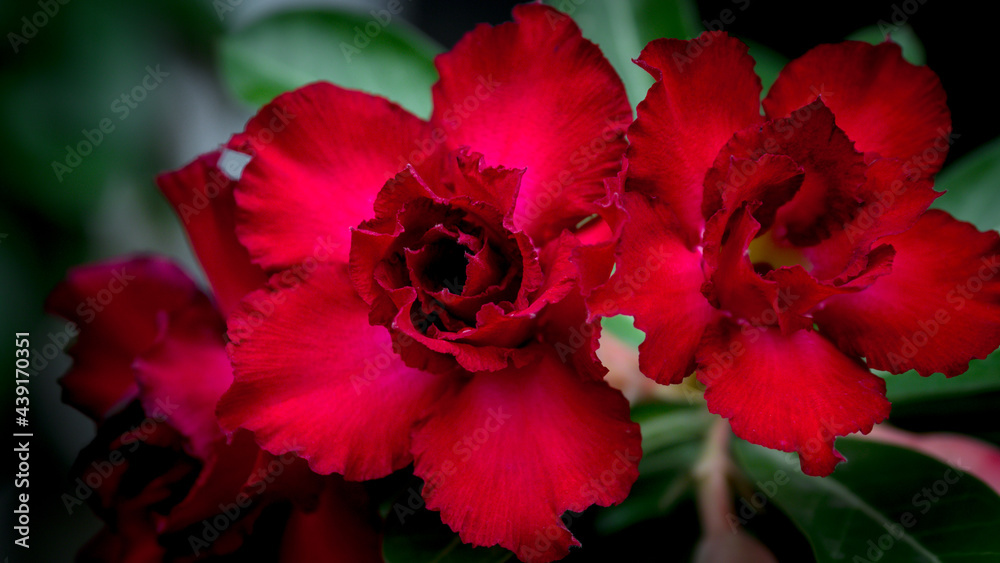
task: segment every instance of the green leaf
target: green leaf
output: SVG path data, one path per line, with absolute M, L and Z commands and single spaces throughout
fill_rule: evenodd
M 600 510 L 596 516 L 596 527 L 602 534 L 612 534 L 643 521 L 663 516 L 671 511 L 683 500 L 691 495 L 694 482 L 690 471 L 704 448 L 702 441 L 709 426 L 715 417 L 699 406 L 695 408 L 661 404 L 636 405 L 632 414 L 634 420 L 640 424 L 643 438 L 643 457 L 639 465 L 639 478 L 633 486 L 629 496 L 621 504 Z
M 994 562 L 1000 559 L 1000 497 L 975 477 L 911 450 L 855 438 L 840 438 L 836 445 L 848 460 L 829 477 L 821 478 L 803 475 L 796 456 L 760 447 L 740 440 L 734 445 L 738 460 L 760 490 L 752 498 L 739 500 L 737 515 L 742 520 L 750 519 L 773 503 L 795 523 L 809 540 L 818 563 L 837 562 L 921 563 L 926 562 Z
M 634 321 L 633 317 L 625 315 L 617 315 L 612 317 L 606 317 L 601 319 L 601 323 L 602 329 L 607 331 L 627 343 L 636 347 L 643 342 L 645 335 L 642 331 L 634 327 Z
M 983 230 L 1000 228 L 1000 137 L 974 151 L 957 162 L 948 166 L 936 177 L 935 188 L 949 192 L 937 200 L 933 206 L 948 211 L 958 219 L 971 222 Z
M 984 360 L 973 360 L 968 371 L 960 376 L 948 378 L 939 373 L 925 378 L 913 371 L 895 375 L 884 372 L 875 372 L 886 379 L 887 396 L 893 404 L 897 404 L 939 400 L 948 397 L 956 397 L 1000 390 L 1000 351 L 996 351 Z
M 431 109 L 431 87 L 438 77 L 432 58 L 444 49 L 397 17 L 384 25 L 372 16 L 342 11 L 297 11 L 278 14 L 255 23 L 224 38 L 220 46 L 220 63 L 224 79 L 239 98 L 256 106 L 266 103 L 279 94 L 318 80 L 325 80 L 347 88 L 361 90 L 393 100 L 422 118 L 429 116 Z
M 688 39 L 696 36 L 703 30 L 695 3 L 689 0 L 623 0 L 613 1 L 546 0 L 546 3 L 570 15 L 580 27 L 584 36 L 600 46 L 605 55 L 622 78 L 633 108 L 644 98 L 652 80 L 648 73 L 632 63 L 632 59 L 637 58 L 648 42 L 658 38 L 673 38 Z
M 757 75 L 761 78 L 762 86 L 761 98 L 765 98 L 769 90 L 777 78 L 780 72 L 789 61 L 785 56 L 772 49 L 761 44 L 750 40 L 741 39 L 749 48 L 749 53 L 754 59 L 756 63 L 754 69 Z
M 402 512 L 390 511 L 386 519 L 386 526 L 382 544 L 383 554 L 386 563 L 501 563 L 512 559 L 514 554 L 510 551 L 499 547 L 487 548 L 475 547 L 461 542 L 459 537 L 440 521 L 438 514 L 419 507 L 411 514 L 404 508 Z M 408 501 L 401 497 L 395 505 L 406 507 Z
M 881 21 L 879 25 L 866 27 L 855 32 L 848 36 L 847 39 L 867 42 L 873 44 L 878 44 L 884 42 L 887 36 L 901 47 L 904 59 L 915 65 L 924 65 L 926 61 L 925 50 L 922 43 L 912 28 L 906 24 L 899 26 L 887 24 Z

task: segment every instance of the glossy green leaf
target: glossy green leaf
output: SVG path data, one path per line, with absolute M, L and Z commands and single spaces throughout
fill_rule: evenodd
M 703 30 L 695 3 L 689 0 L 619 0 L 613 1 L 573 0 L 546 0 L 546 3 L 570 15 L 580 27 L 584 36 L 599 45 L 622 79 L 633 108 L 644 98 L 652 80 L 648 73 L 632 63 L 632 59 L 637 58 L 648 42 L 658 38 L 673 38 L 688 39 L 696 36 Z
M 621 504 L 600 510 L 596 517 L 596 526 L 601 533 L 611 534 L 643 521 L 666 515 L 684 499 L 691 496 L 694 483 L 691 470 L 703 449 L 702 441 L 709 426 L 715 417 L 699 406 L 695 408 L 674 405 L 652 404 L 636 406 L 633 410 L 633 419 L 640 424 L 643 438 L 643 456 L 639 466 L 640 475 L 629 495 Z
M 884 372 L 876 372 L 887 380 L 887 396 L 893 404 L 909 403 L 936 400 L 948 397 L 956 397 L 1000 390 L 1000 351 L 996 351 L 984 360 L 973 360 L 970 364 L 970 368 L 966 373 L 949 379 L 939 373 L 926 378 L 913 371 L 895 375 Z
M 371 15 L 339 11 L 298 11 L 278 14 L 257 22 L 224 38 L 220 47 L 221 72 L 229 86 L 238 97 L 256 106 L 266 103 L 279 94 L 318 80 L 325 80 L 347 88 L 361 90 L 386 97 L 422 117 L 429 116 L 431 108 L 431 87 L 438 77 L 432 58 L 443 49 L 395 15 L 386 22 Z
M 809 477 L 800 472 L 797 456 L 763 448 L 738 440 L 734 447 L 739 462 L 759 490 L 751 498 L 739 500 L 735 517 L 745 522 L 775 505 L 797 525 L 812 545 L 817 562 L 887 563 L 994 562 L 1000 559 L 1000 496 L 972 475 L 910 450 L 857 438 L 839 438 L 836 445 L 847 459 L 829 478 Z
M 876 25 L 863 28 L 848 36 L 847 39 L 867 42 L 873 44 L 878 44 L 884 42 L 887 36 L 901 47 L 904 59 L 915 65 L 923 65 L 926 61 L 925 50 L 922 43 L 912 28 L 908 24 L 896 25 L 883 21 Z
M 936 178 L 935 188 L 949 192 L 937 200 L 933 206 L 948 211 L 958 219 L 971 222 L 982 230 L 1000 228 L 1000 137 L 987 144 L 956 162 L 947 166 Z
M 749 46 L 749 53 L 754 59 L 756 63 L 754 69 L 756 73 L 760 78 L 762 83 L 762 90 L 761 95 L 762 99 L 766 96 L 769 90 L 786 64 L 789 62 L 787 58 L 776 51 L 759 43 L 749 40 L 741 39 Z

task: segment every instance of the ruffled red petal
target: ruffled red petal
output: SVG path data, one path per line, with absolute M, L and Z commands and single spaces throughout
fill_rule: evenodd
M 898 373 L 913 369 L 926 376 L 939 371 L 950 377 L 965 372 L 971 359 L 984 358 L 1000 345 L 1000 236 L 995 232 L 980 232 L 970 224 L 958 221 L 943 211 L 929 210 L 908 231 L 879 240 L 896 249 L 891 274 L 881 277 L 863 292 L 829 298 L 815 316 L 820 327 L 845 352 L 865 357 L 870 367 Z
M 756 327 L 726 325 L 708 335 L 698 355 L 698 380 L 707 386 L 705 397 L 710 411 L 729 419 L 735 434 L 753 443 L 787 452 L 798 451 L 802 470 L 808 475 L 827 476 L 843 458 L 834 448 L 835 437 L 860 431 L 866 433 L 889 415 L 890 404 L 885 397 L 885 382 L 842 353 L 816 332 L 801 330 L 784 336 L 778 330 Z
M 513 8 L 514 22 L 492 27 L 483 24 L 465 36 L 450 52 L 440 55 L 435 62 L 442 79 L 433 88 L 434 110 L 431 122 L 444 150 L 449 151 L 465 146 L 485 155 L 488 165 L 526 169 L 513 218 L 516 226 L 529 234 L 538 246 L 595 212 L 594 203 L 604 196 L 603 178 L 617 174 L 626 145 L 624 136 L 632 115 L 623 84 L 597 46 L 582 38 L 579 28 L 570 18 L 542 4 L 522 4 Z
M 410 463 L 410 428 L 436 398 L 447 379 L 404 366 L 385 328 L 368 324 L 368 306 L 355 295 L 344 265 L 320 266 L 307 279 L 284 285 L 278 274 L 270 282 L 273 287 L 250 294 L 228 322 L 235 381 L 218 406 L 220 424 L 227 429 L 245 428 L 255 432 L 258 445 L 272 453 L 294 452 L 309 461 L 311 469 L 324 475 L 335 471 L 354 481 L 381 477 Z
M 701 293 L 704 278 L 701 253 L 688 250 L 678 231 L 677 220 L 665 203 L 652 201 L 642 194 L 625 193 L 624 206 L 630 217 L 625 226 L 619 246 L 615 273 L 607 283 L 593 292 L 587 300 L 591 316 L 633 315 L 635 326 L 647 334 L 640 348 L 640 367 L 643 373 L 660 383 L 677 382 L 693 372 L 695 350 L 705 329 L 718 314 Z
M 875 46 L 861 42 L 849 41 L 838 44 L 820 45 L 785 66 L 763 102 L 763 106 L 769 119 L 784 117 L 819 97 L 836 116 L 837 126 L 844 131 L 861 152 L 905 160 L 910 174 L 931 176 L 940 168 L 948 152 L 951 121 L 944 90 L 934 72 L 928 68 L 915 66 L 904 60 L 899 46 L 888 41 Z
M 636 62 L 650 73 L 656 81 L 637 108 L 638 116 L 628 133 L 631 144 L 627 152 L 629 167 L 626 189 L 645 193 L 663 199 L 677 216 L 681 233 L 691 247 L 699 240 L 704 221 L 702 214 L 703 183 L 719 152 L 734 133 L 761 121 L 760 102 L 761 82 L 753 70 L 754 62 L 743 43 L 721 32 L 706 32 L 692 40 L 658 39 L 647 45 Z
M 307 262 L 347 262 L 350 249 L 350 228 L 372 217 L 375 198 L 386 181 L 405 168 L 429 129 L 425 122 L 385 99 L 323 83 L 315 83 L 278 97 L 251 119 L 245 131 L 231 139 L 230 148 L 251 154 L 252 158 L 243 171 L 235 193 L 237 205 L 237 235 L 257 263 L 269 270 L 276 270 Z
M 463 542 L 486 546 L 500 544 L 527 562 L 548 562 L 566 555 L 571 545 L 579 545 L 560 518 L 565 511 L 580 512 L 592 504 L 607 506 L 623 500 L 637 476 L 641 447 L 638 425 L 630 421 L 627 400 L 605 383 L 581 378 L 548 348 L 537 362 L 523 368 L 479 374 L 438 401 L 436 412 L 414 432 L 415 474 L 424 480 L 423 496 L 429 509 L 441 511 L 442 520 L 460 535 Z

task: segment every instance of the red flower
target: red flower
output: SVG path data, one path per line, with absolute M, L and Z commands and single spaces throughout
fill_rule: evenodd
M 938 195 L 930 181 L 946 156 L 951 123 L 944 93 L 933 71 L 904 62 L 898 45 L 851 43 L 820 46 L 787 65 L 759 108 L 761 85 L 745 46 L 723 33 L 705 33 L 693 41 L 659 40 L 648 44 L 637 62 L 656 79 L 630 128 L 625 204 L 631 217 L 621 238 L 616 273 L 588 302 L 595 315 L 630 314 L 647 336 L 639 351 L 642 371 L 660 383 L 678 382 L 696 369 L 710 411 L 729 418 L 735 434 L 760 445 L 798 453 L 805 473 L 826 476 L 842 458 L 833 447 L 835 436 L 868 431 L 890 413 L 883 381 L 864 366 L 899 373 L 913 368 L 925 376 L 937 371 L 953 377 L 967 369 L 970 358 L 983 358 L 1000 344 L 1000 243 L 996 232 L 984 233 L 928 206 Z
M 294 456 L 274 456 L 257 448 L 248 432 L 238 432 L 228 441 L 215 419 L 215 404 L 233 380 L 223 341 L 225 323 L 207 296 L 176 266 L 160 258 L 137 258 L 75 268 L 50 295 L 46 309 L 77 323 L 80 337 L 70 351 L 75 363 L 63 380 L 64 400 L 94 419 L 98 426 L 97 438 L 81 453 L 74 467 L 73 487 L 61 498 L 71 513 L 86 501 L 108 525 L 79 555 L 83 560 L 144 562 L 200 560 L 230 553 L 259 553 L 260 544 L 281 543 L 281 560 L 298 561 L 302 549 L 315 556 L 352 551 L 361 560 L 380 560 L 376 529 L 367 523 L 361 490 L 333 478 L 320 479 Z M 302 545 L 298 525 L 316 519 L 340 534 L 330 534 Z M 258 530 L 245 546 L 244 539 L 259 521 Z M 290 501 L 295 507 L 287 517 Z
M 276 456 L 294 450 L 319 474 L 338 473 L 353 481 L 380 478 L 413 462 L 428 505 L 469 544 L 505 546 L 526 561 L 548 561 L 565 555 L 576 542 L 560 519 L 562 513 L 622 501 L 636 477 L 641 440 L 623 397 L 600 380 L 604 371 L 594 356 L 597 328 L 587 322 L 582 295 L 610 274 L 619 219 L 607 192 L 621 166 L 631 113 L 621 82 L 595 45 L 583 39 L 570 19 L 542 4 L 517 6 L 512 24 L 479 27 L 435 62 L 442 78 L 434 88 L 434 114 L 426 122 L 381 98 L 319 82 L 276 98 L 231 139 L 223 154 L 202 157 L 208 168 L 217 163 L 234 179 L 236 245 L 216 246 L 219 222 L 205 228 L 189 223 L 189 234 L 203 261 L 210 254 L 209 276 L 229 277 L 233 258 L 246 251 L 271 277 L 267 288 L 248 294 L 228 320 L 235 380 L 217 407 L 221 423 L 228 431 L 252 430 L 259 445 Z M 181 214 L 200 221 L 194 201 L 227 191 L 204 188 L 205 176 L 174 176 L 168 195 Z

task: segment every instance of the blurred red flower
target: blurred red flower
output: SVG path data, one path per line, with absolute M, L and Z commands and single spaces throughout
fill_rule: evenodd
M 75 322 L 80 329 L 78 339 L 69 352 L 75 362 L 62 381 L 65 400 L 97 422 L 97 438 L 80 453 L 73 470 L 73 487 L 61 497 L 70 513 L 86 502 L 108 525 L 80 552 L 80 560 L 146 562 L 203 560 L 234 553 L 241 557 L 270 553 L 273 560 L 300 561 L 302 556 L 326 558 L 347 552 L 357 561 L 381 561 L 376 514 L 368 512 L 363 489 L 334 477 L 323 478 L 310 472 L 305 463 L 292 455 L 276 456 L 261 450 L 245 430 L 226 438 L 215 419 L 216 402 L 232 381 L 232 370 L 224 346 L 225 322 L 210 299 L 176 266 L 163 258 L 141 257 L 78 267 L 50 294 L 47 310 Z M 319 537 L 302 534 L 317 522 L 328 532 Z

